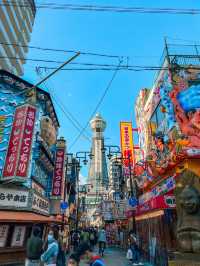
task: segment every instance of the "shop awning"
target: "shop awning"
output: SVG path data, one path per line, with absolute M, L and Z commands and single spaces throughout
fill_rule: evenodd
M 30 223 L 62 223 L 62 221 L 56 218 L 51 216 L 51 217 L 38 214 L 29 212 L 21 211 L 0 211 L 0 222 L 14 222 L 25 223 L 23 222 Z

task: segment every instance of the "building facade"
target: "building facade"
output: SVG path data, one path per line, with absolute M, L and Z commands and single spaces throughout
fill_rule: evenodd
M 74 229 L 76 225 L 77 211 L 77 210 L 79 206 L 79 193 L 77 193 L 79 189 L 79 170 L 80 172 L 79 161 L 75 158 L 74 158 L 72 154 L 68 154 L 67 157 L 66 173 L 67 185 L 67 197 L 66 201 L 68 202 L 69 207 L 68 211 L 70 212 L 68 213 L 70 228 L 73 229 Z
M 41 228 L 44 237 L 49 223 L 61 223 L 60 210 L 60 203 L 63 199 L 65 192 L 64 178 L 65 160 L 65 142 L 62 138 L 57 139 L 59 124 L 50 95 L 46 92 L 38 88 L 32 92 L 33 85 L 6 71 L 0 69 L 0 175 L 0 233 L 1 237 L 0 242 L 0 264 L 9 263 L 24 262 L 26 242 L 32 231 L 33 224 L 38 224 Z
M 166 265 L 171 252 L 179 250 L 184 252 L 199 253 L 191 247 L 189 243 L 193 243 L 194 239 L 199 238 L 197 232 L 192 236 L 186 227 L 193 231 L 198 224 L 195 212 L 187 221 L 189 214 L 180 206 L 180 196 L 183 204 L 186 196 L 185 191 L 195 191 L 196 194 L 200 194 L 199 178 L 200 174 L 199 162 L 200 154 L 200 132 L 199 113 L 200 101 L 199 99 L 200 87 L 199 55 L 198 51 L 199 47 L 190 46 L 190 52 L 186 51 L 181 47 L 179 54 L 178 45 L 175 53 L 170 45 L 165 48 L 165 54 L 162 67 L 157 76 L 153 86 L 147 96 L 146 91 L 142 90 L 139 95 L 136 107 L 136 113 L 139 132 L 141 155 L 141 159 L 135 166 L 134 170 L 136 175 L 140 181 L 140 188 L 142 192 L 138 199 L 138 205 L 136 211 L 136 218 L 137 228 L 144 242 L 143 246 L 153 265 Z M 183 229 L 185 234 L 181 233 Z M 188 262 L 187 265 L 192 264 Z
M 1 58 L 0 63 L 0 68 L 8 71 L 18 76 L 23 75 L 23 64 L 25 63 L 26 55 L 28 52 L 28 46 L 34 22 L 36 12 L 36 8 L 34 0 L 22 0 L 18 1 L 16 0 L 12 1 L 3 0 L 0 7 L 0 41 L 1 39 L 0 48 L 0 54 Z
M 123 175 L 122 168 L 122 162 L 120 156 L 112 156 L 112 157 L 109 162 L 108 172 L 109 178 L 109 198 L 115 201 L 119 201 L 121 193 L 123 193 L 122 188 L 122 173 Z

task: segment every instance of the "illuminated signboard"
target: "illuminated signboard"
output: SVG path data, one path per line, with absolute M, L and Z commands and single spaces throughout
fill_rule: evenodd
M 132 123 L 130 122 L 121 122 L 120 125 L 121 144 L 121 149 L 123 158 L 123 162 L 125 173 L 125 175 L 129 175 L 129 169 L 133 170 L 134 160 L 134 151 L 133 142 L 132 127 Z

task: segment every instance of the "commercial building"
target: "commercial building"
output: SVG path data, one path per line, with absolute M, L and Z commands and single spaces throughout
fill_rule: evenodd
M 120 196 L 122 192 L 122 162 L 120 156 L 117 156 L 113 155 L 109 162 L 108 172 L 109 180 L 109 197 L 111 200 L 118 201 L 120 200 Z
M 196 241 L 192 238 L 199 238 L 198 234 L 190 235 L 191 230 L 196 232 L 197 228 L 196 214 L 188 220 L 187 213 L 180 204 L 180 196 L 181 194 L 183 204 L 185 195 L 185 189 L 200 194 L 199 178 L 200 176 L 200 130 L 199 115 L 200 101 L 199 96 L 200 92 L 199 47 L 189 45 L 185 52 L 185 47 L 180 46 L 166 45 L 162 66 L 157 76 L 152 89 L 150 90 L 142 89 L 136 103 L 136 120 L 138 124 L 141 154 L 141 160 L 136 163 L 134 170 L 135 174 L 140 181 L 140 188 L 142 192 L 138 199 L 139 203 L 136 210 L 136 220 L 137 230 L 143 240 L 143 246 L 147 256 L 154 265 L 166 265 L 171 253 L 175 252 L 178 248 L 191 253 L 195 251 L 189 243 Z M 184 234 L 181 234 L 182 226 L 184 224 Z M 192 265 L 191 261 L 184 265 Z
M 23 64 L 25 63 L 26 55 L 28 51 L 28 47 L 35 17 L 36 12 L 36 8 L 34 0 L 12 0 L 14 1 L 3 0 L 0 6 L 0 57 L 0 68 L 8 71 L 18 76 L 23 75 Z
M 33 224 L 38 224 L 41 228 L 44 238 L 49 223 L 61 223 L 62 219 L 60 212 L 60 204 L 65 193 L 64 177 L 65 163 L 65 142 L 63 138 L 57 139 L 59 124 L 57 117 L 50 95 L 46 92 L 39 88 L 32 90 L 33 85 L 6 71 L 0 69 L 0 264 L 12 264 L 24 262 L 26 242 L 32 231 Z
M 79 193 L 77 193 L 79 189 L 79 173 L 80 169 L 79 162 L 76 158 L 73 157 L 73 154 L 68 154 L 67 157 L 66 171 L 67 189 L 67 197 L 66 201 L 68 202 L 69 207 L 68 211 L 69 211 L 68 215 L 69 219 L 70 229 L 74 229 L 76 225 L 77 215 L 78 215 L 77 211 L 79 206 Z

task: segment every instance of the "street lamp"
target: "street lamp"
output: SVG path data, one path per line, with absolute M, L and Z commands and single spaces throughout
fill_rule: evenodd
M 84 165 L 87 165 L 88 161 L 87 156 L 87 154 L 90 160 L 92 159 L 94 155 L 90 152 L 86 151 L 81 151 L 76 153 L 76 158 L 80 160 L 78 161 L 82 160 Z

